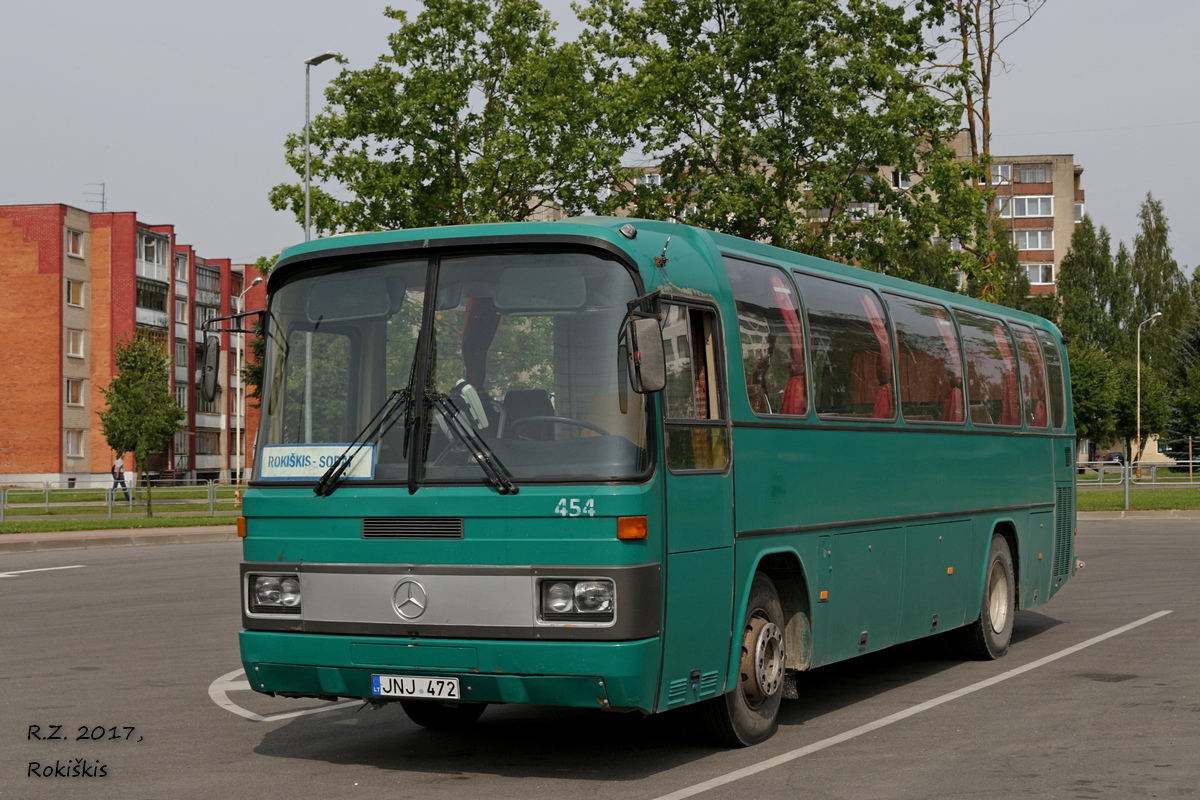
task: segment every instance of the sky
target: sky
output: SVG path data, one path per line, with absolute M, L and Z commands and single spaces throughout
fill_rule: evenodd
M 285 136 L 303 131 L 305 103 L 304 60 L 329 50 L 343 53 L 351 69 L 369 68 L 383 52 L 394 23 L 382 15 L 387 0 L 106 0 L 42 0 L 6 3 L 0 43 L 0 205 L 59 203 L 99 212 L 102 183 L 108 211 L 135 211 L 144 224 L 174 224 L 178 243 L 192 245 L 200 256 L 248 263 L 303 240 L 303 228 L 289 212 L 273 210 L 266 196 L 273 185 L 300 180 L 283 162 Z M 1149 193 L 1165 204 L 1175 258 L 1188 272 L 1200 262 L 1200 225 L 1192 224 L 1200 208 L 1200 162 L 1194 142 L 1200 134 L 1200 108 L 1193 76 L 1200 74 L 1200 4 L 1190 0 L 1049 0 L 1033 21 L 1006 42 L 1002 52 L 1008 71 L 996 76 L 992 99 L 993 151 L 998 155 L 1072 154 L 1083 173 L 1087 212 L 1118 241 L 1133 242 L 1139 206 Z M 559 24 L 560 38 L 573 38 L 578 29 L 568 0 L 542 0 Z M 312 68 L 312 114 L 322 109 L 324 85 L 341 68 L 332 61 Z M 420 0 L 391 0 L 391 6 L 418 12 Z

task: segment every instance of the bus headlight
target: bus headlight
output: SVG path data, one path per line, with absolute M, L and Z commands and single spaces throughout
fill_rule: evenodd
M 541 619 L 547 622 L 611 622 L 615 615 L 615 589 L 613 581 L 605 579 L 566 580 L 561 579 L 541 582 Z
M 256 575 L 252 574 L 247 576 L 249 597 L 249 611 L 253 613 L 276 614 L 299 614 L 301 610 L 301 594 L 299 576 L 293 574 L 271 575 Z

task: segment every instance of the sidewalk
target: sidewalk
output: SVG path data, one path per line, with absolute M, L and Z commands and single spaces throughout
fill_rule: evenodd
M 231 541 L 238 539 L 235 524 L 194 527 L 175 527 L 34 533 L 0 534 L 0 554 L 24 552 L 151 545 L 205 543 Z

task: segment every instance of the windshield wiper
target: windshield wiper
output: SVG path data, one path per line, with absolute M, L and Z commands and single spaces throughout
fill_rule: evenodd
M 368 441 L 381 438 L 386 434 L 399 418 L 397 412 L 402 408 L 407 409 L 411 402 L 411 387 L 393 389 L 375 414 L 328 470 L 321 477 L 314 488 L 314 493 L 319 496 L 331 495 L 355 457 L 359 454 Z
M 503 465 L 492 450 L 476 432 L 470 422 L 464 422 L 460 415 L 462 411 L 445 395 L 432 391 L 427 394 L 430 400 L 442 414 L 448 428 L 466 445 L 475 461 L 479 464 L 489 481 L 500 494 L 517 494 L 519 489 L 512 480 L 512 475 Z

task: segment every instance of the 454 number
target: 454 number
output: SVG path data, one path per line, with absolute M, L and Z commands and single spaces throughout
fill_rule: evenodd
M 583 516 L 594 517 L 595 513 L 595 499 L 561 498 L 558 502 L 555 508 L 554 513 L 564 517 L 578 517 Z

